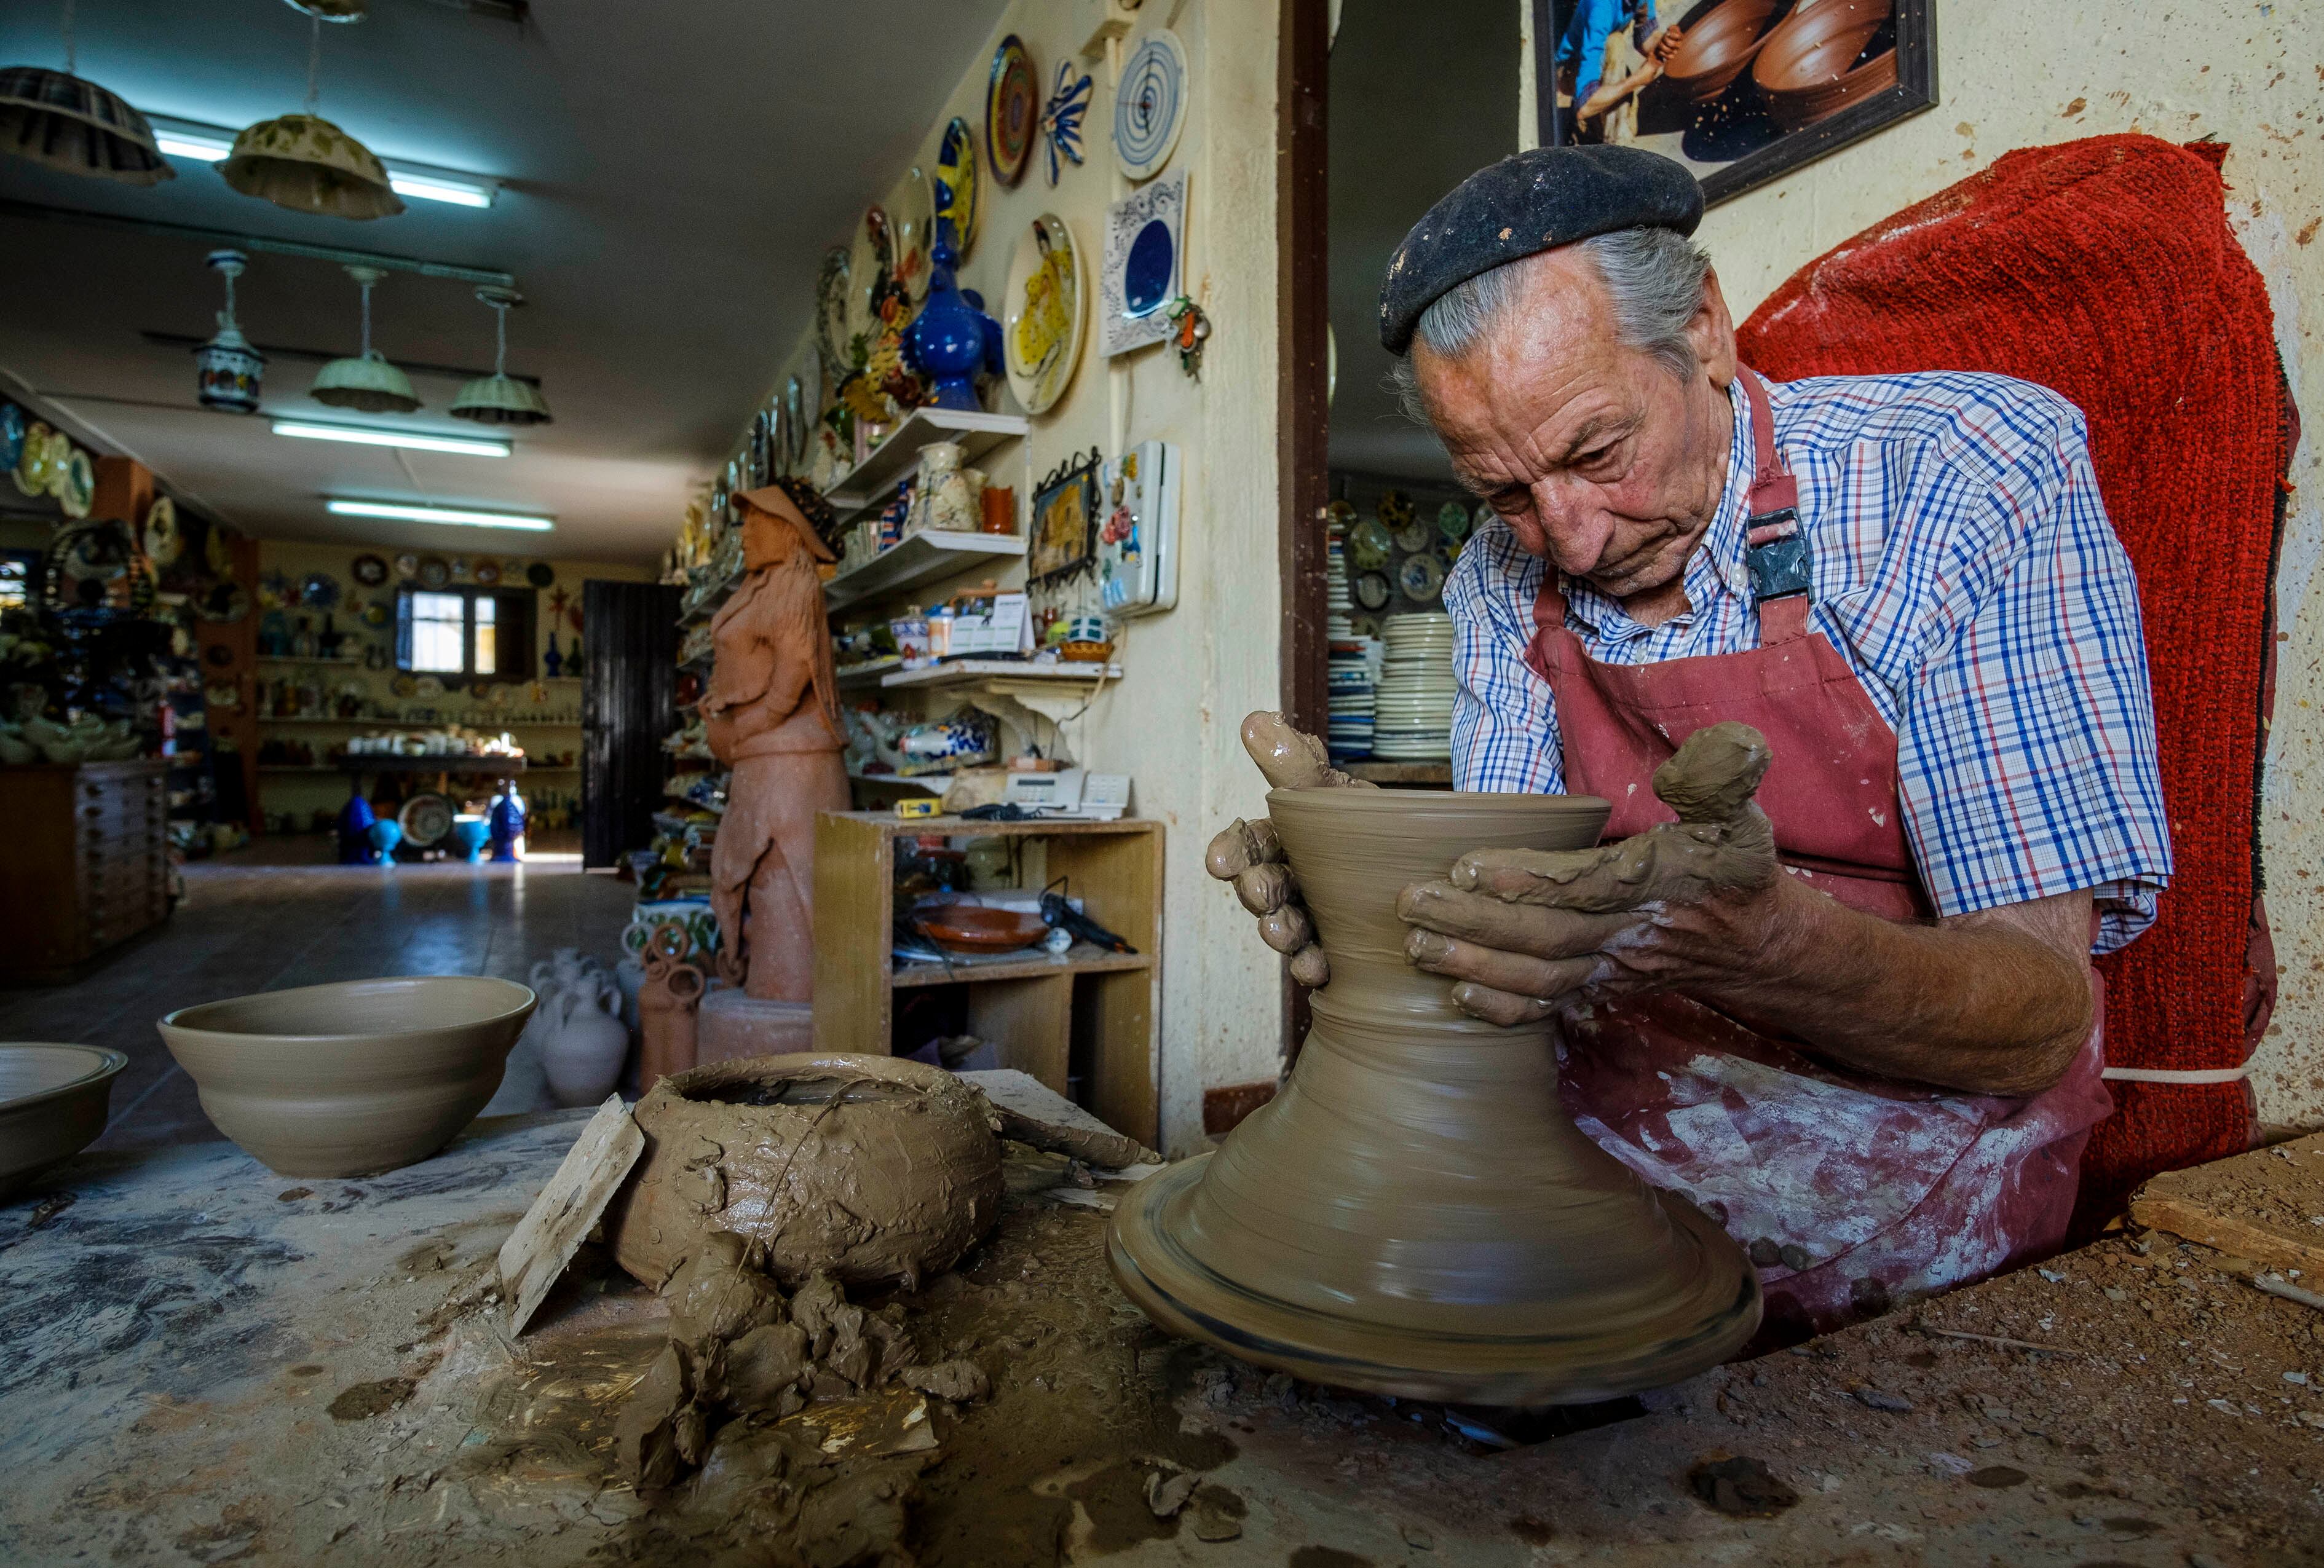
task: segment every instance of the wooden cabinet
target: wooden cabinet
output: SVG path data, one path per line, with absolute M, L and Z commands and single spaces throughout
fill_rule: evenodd
M 62 979 L 85 960 L 162 920 L 167 917 L 166 764 L 159 760 L 71 765 L 0 767 L 0 820 L 10 825 L 10 850 L 0 857 L 0 973 L 14 979 Z
M 1024 1071 L 1061 1094 L 1070 1094 L 1068 1077 L 1079 1075 L 1084 1107 L 1123 1133 L 1153 1146 L 1158 1138 L 1158 1041 L 1163 827 L 1155 821 L 1000 823 L 941 817 L 899 820 L 890 814 L 825 813 L 818 817 L 815 872 L 815 1044 L 821 1051 L 886 1054 L 891 1049 L 895 991 L 925 985 L 966 985 L 969 1031 L 995 1045 L 1002 1065 Z M 1138 949 L 1125 955 L 1079 945 L 1065 955 L 953 964 L 895 963 L 891 953 L 897 842 L 920 836 L 1040 838 L 1048 878 L 1064 877 L 1090 918 Z

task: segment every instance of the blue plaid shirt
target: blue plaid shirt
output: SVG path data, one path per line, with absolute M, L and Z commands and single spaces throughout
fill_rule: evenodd
M 2119 948 L 2150 924 L 2172 869 L 2143 633 L 2132 567 L 2105 515 L 2079 410 L 2042 386 L 1985 374 L 1935 373 L 1877 377 L 1825 377 L 1770 385 L 1777 445 L 1794 470 L 1814 579 L 1809 627 L 1831 640 L 1896 735 L 1902 812 L 1914 861 L 1938 912 L 1956 914 L 2083 889 L 2094 890 L 2102 919 L 2097 951 Z M 1546 563 L 1522 552 L 1508 525 L 1494 518 L 1480 528 L 1448 576 L 1443 597 L 1455 623 L 1456 702 L 1451 739 L 1456 787 L 1466 791 L 1561 792 L 1564 788 L 1561 737 L 1552 693 L 1522 660 Z M 1625 666 L 1757 648 L 1760 622 L 1746 570 L 1744 522 L 1753 447 L 1749 403 L 1737 387 L 1729 469 L 1719 511 L 1683 572 L 1690 611 L 1655 629 L 1642 626 L 1587 582 L 1567 580 L 1568 623 L 1593 659 Z

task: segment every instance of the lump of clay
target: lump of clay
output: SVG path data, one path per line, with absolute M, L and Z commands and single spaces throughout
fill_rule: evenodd
M 899 1373 L 901 1381 L 916 1390 L 959 1404 L 986 1398 L 990 1394 L 990 1381 L 985 1372 L 972 1360 L 957 1359 L 926 1366 L 906 1367 Z
M 636 1278 L 657 1287 L 718 1232 L 732 1232 L 763 1249 L 766 1270 L 790 1286 L 822 1269 L 845 1284 L 902 1283 L 908 1287 L 950 1267 L 996 1220 L 1004 1189 L 1001 1150 L 984 1097 L 953 1075 L 907 1059 L 804 1053 L 712 1064 L 665 1078 L 638 1103 L 634 1117 L 648 1143 L 624 1197 L 606 1219 L 618 1262 Z
M 792 1304 L 793 1316 L 811 1356 L 825 1372 L 858 1388 L 877 1388 L 912 1360 L 912 1351 L 900 1310 L 892 1306 L 884 1313 L 873 1313 L 848 1302 L 839 1283 L 828 1274 L 816 1274 L 800 1287 Z
M 693 1344 L 733 1339 L 759 1326 L 780 1321 L 784 1314 L 783 1299 L 778 1286 L 747 1264 L 744 1239 L 727 1231 L 712 1234 L 665 1286 L 663 1294 L 670 1299 L 670 1330 L 673 1339 Z
M 708 1446 L 707 1415 L 693 1397 L 694 1385 L 684 1350 L 674 1343 L 665 1346 L 623 1405 L 615 1426 L 615 1454 L 622 1474 L 641 1491 L 668 1488 L 701 1460 Z
M 804 1403 L 802 1390 L 811 1368 L 807 1335 L 796 1323 L 753 1327 L 726 1348 L 724 1387 L 725 1403 L 743 1413 L 770 1413 L 779 1416 L 793 1413 Z

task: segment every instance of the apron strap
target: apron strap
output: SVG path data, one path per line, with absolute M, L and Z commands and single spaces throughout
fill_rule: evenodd
M 1775 444 L 1773 413 L 1764 382 L 1756 372 L 1738 364 L 1738 374 L 1753 417 L 1754 478 L 1747 498 L 1747 564 L 1760 613 L 1762 646 L 1794 641 L 1806 633 L 1812 581 L 1807 542 L 1798 525 L 1796 480 Z M 1533 608 L 1536 631 L 1563 627 L 1567 607 L 1557 567 L 1549 561 Z

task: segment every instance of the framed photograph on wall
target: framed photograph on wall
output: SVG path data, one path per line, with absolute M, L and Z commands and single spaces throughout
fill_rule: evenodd
M 1067 461 L 1044 479 L 1034 493 L 1031 504 L 1027 569 L 1028 586 L 1037 586 L 1060 580 L 1093 567 L 1095 557 L 1099 455 L 1093 450 Z
M 1712 204 L 1766 182 L 1936 104 L 1934 0 L 1533 0 L 1538 134 L 1542 145 L 1614 142 L 1649 149 L 1689 166 Z

